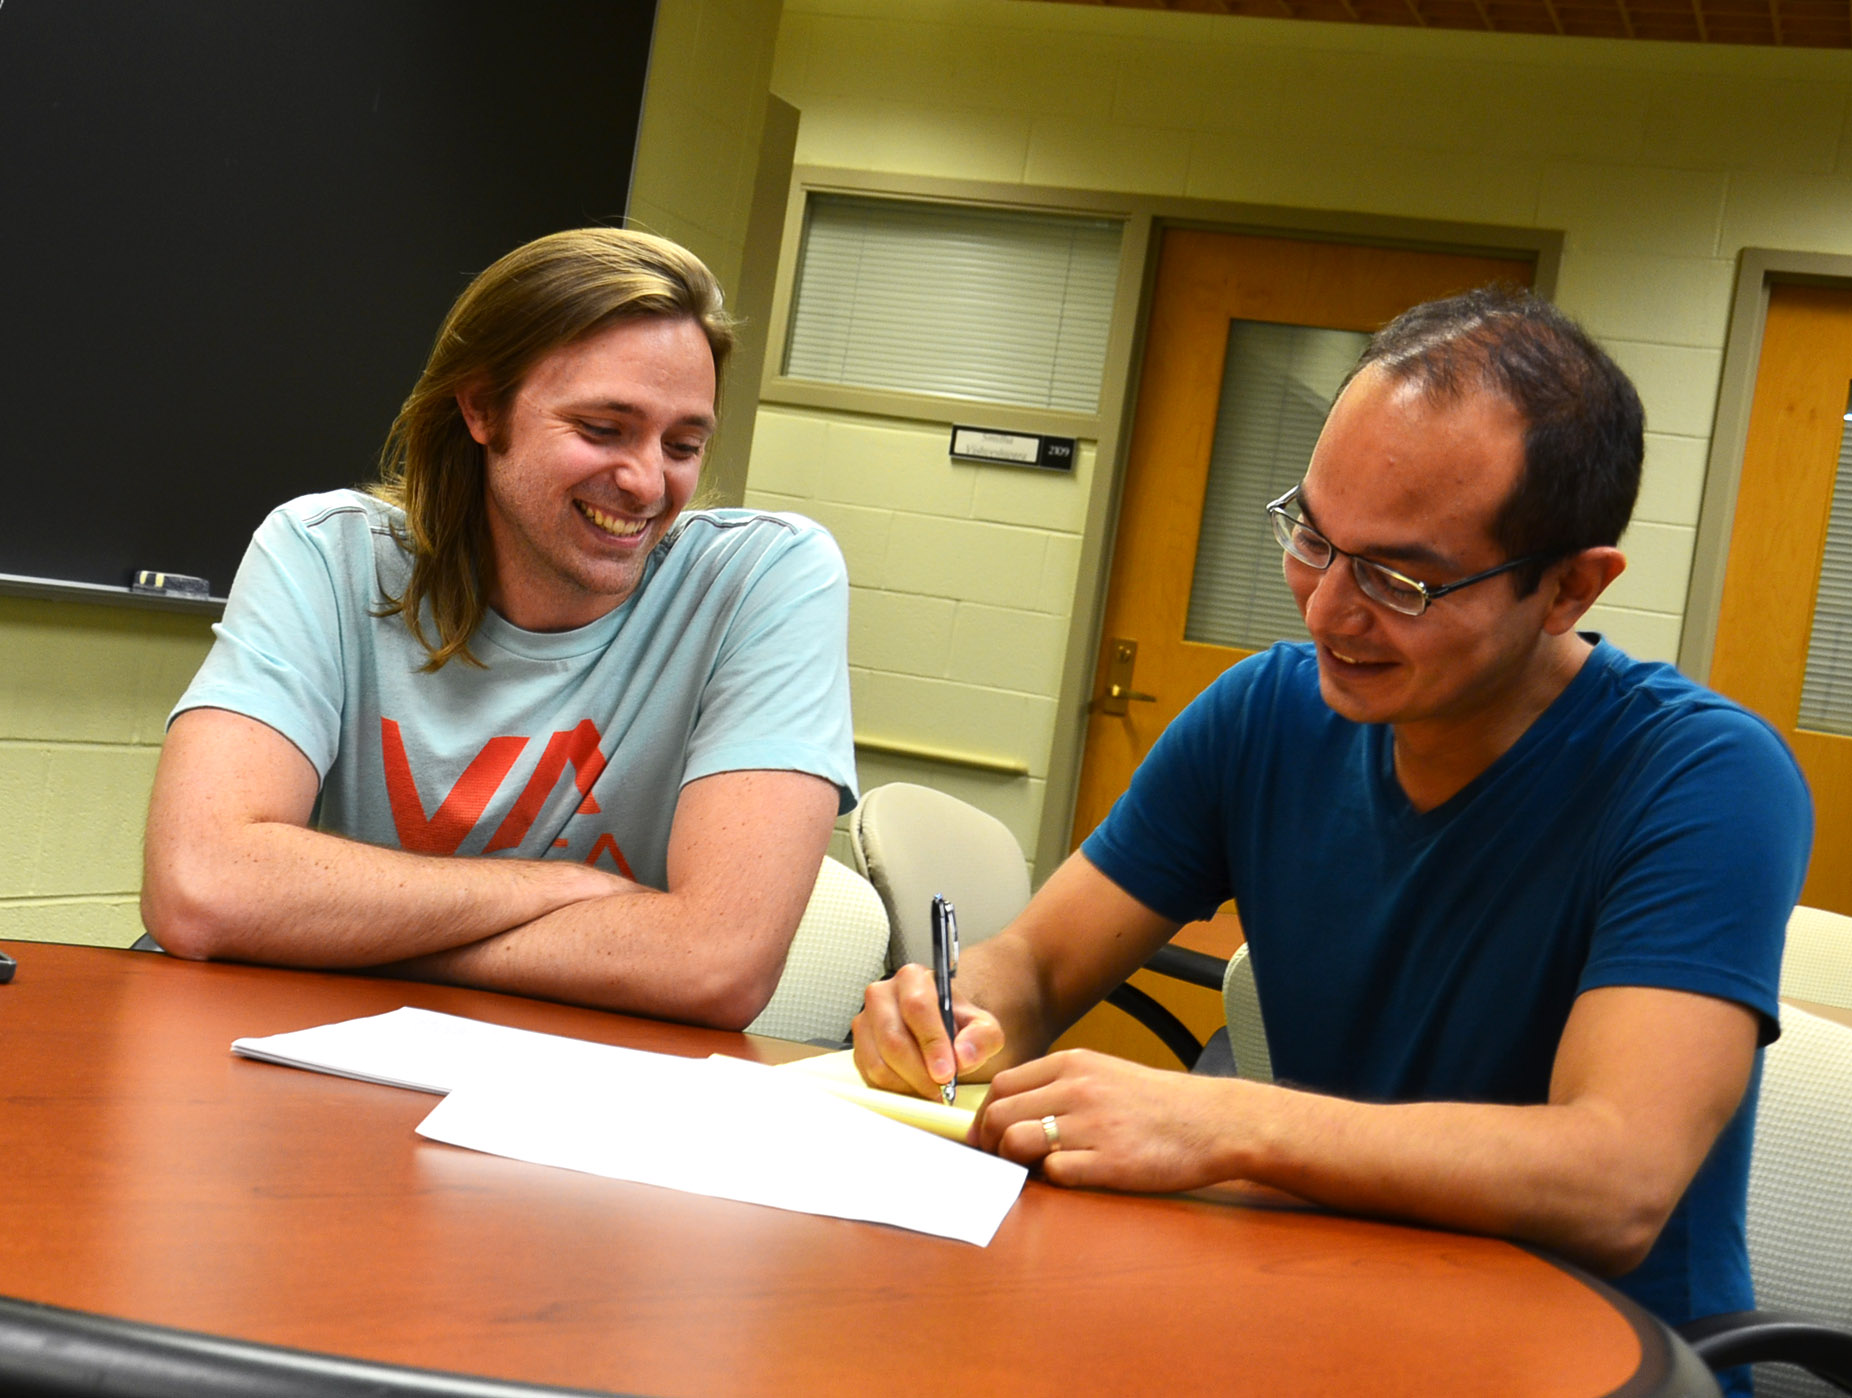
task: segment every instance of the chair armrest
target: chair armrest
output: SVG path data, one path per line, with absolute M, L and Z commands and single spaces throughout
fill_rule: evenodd
M 1789 1313 L 1758 1310 L 1709 1316 L 1677 1328 L 1680 1335 L 1713 1371 L 1738 1365 L 1775 1362 L 1798 1365 L 1845 1393 L 1852 1393 L 1852 1333 L 1817 1323 Z
M 1167 944 L 1159 949 L 1144 963 L 1146 969 L 1192 984 L 1221 992 L 1227 971 L 1227 961 L 1211 955 Z
M 1186 1025 L 1165 1006 L 1143 991 L 1127 983 L 1123 983 L 1106 995 L 1106 1001 L 1132 1017 L 1161 1040 L 1169 1051 L 1177 1057 L 1186 1069 L 1194 1067 L 1203 1047 Z
M 1195 1066 L 1203 1047 L 1186 1025 L 1164 1005 L 1142 990 L 1127 983 L 1116 987 L 1106 998 L 1107 1002 L 1131 1016 L 1160 1039 L 1188 1070 Z M 1147 961 L 1143 969 L 1220 992 L 1226 974 L 1227 962 L 1207 954 L 1167 945 L 1158 949 Z

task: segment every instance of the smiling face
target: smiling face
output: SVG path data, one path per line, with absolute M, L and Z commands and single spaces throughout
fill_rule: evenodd
M 1506 743 L 1559 692 L 1574 638 L 1553 634 L 1551 581 L 1522 599 L 1510 577 L 1493 578 L 1437 600 L 1419 618 L 1401 615 L 1363 595 L 1343 558 L 1321 573 L 1287 555 L 1284 573 L 1316 644 L 1321 694 L 1331 709 L 1354 721 L 1395 724 L 1399 742 L 1420 733 L 1453 744 Z M 1523 469 L 1524 426 L 1515 408 L 1496 394 L 1476 391 L 1454 402 L 1431 403 L 1420 387 L 1369 367 L 1342 393 L 1318 441 L 1301 492 L 1305 517 L 1339 548 L 1384 563 L 1433 586 L 1445 584 L 1507 561 L 1490 528 Z
M 527 630 L 556 631 L 583 626 L 621 605 L 639 584 L 647 558 L 692 496 L 714 423 L 716 376 L 712 351 L 699 325 L 692 318 L 630 318 L 548 353 L 527 373 L 500 423 L 473 394 L 458 397 L 469 432 L 485 449 L 485 487 L 492 572 L 488 603 L 509 621 Z

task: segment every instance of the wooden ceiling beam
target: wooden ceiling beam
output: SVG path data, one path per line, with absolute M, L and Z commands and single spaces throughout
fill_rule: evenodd
M 1691 31 L 1673 32 L 1679 7 L 1659 8 L 1665 0 L 1613 0 L 1613 15 L 1626 39 L 1653 41 L 1681 40 L 1734 45 L 1801 46 L 1852 50 L 1852 0 L 1824 12 L 1801 4 L 1783 12 L 1783 0 L 1767 0 L 1766 17 L 1758 27 L 1752 7 L 1745 9 L 1734 0 L 1714 17 L 1704 7 L 1712 0 L 1687 0 Z M 1297 20 L 1338 17 L 1308 0 L 1039 0 L 1043 3 L 1060 3 L 1173 12 L 1276 15 Z M 1444 7 L 1435 15 L 1424 13 L 1423 0 L 1402 0 L 1406 23 L 1426 29 L 1473 29 L 1475 22 L 1482 32 L 1509 32 L 1496 12 L 1495 0 L 1476 0 Z M 1536 0 L 1557 35 L 1601 33 L 1612 36 L 1614 24 L 1600 21 L 1594 0 Z M 1393 7 L 1362 7 L 1362 0 L 1333 0 L 1348 22 L 1367 25 L 1396 24 Z M 1526 14 L 1517 20 L 1521 28 L 1535 28 Z M 1644 6 L 1637 15 L 1631 7 L 1637 2 Z

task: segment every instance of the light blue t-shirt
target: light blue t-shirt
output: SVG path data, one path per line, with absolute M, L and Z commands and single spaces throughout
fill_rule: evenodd
M 715 773 L 754 769 L 802 771 L 834 783 L 843 812 L 856 800 L 846 658 L 847 582 L 841 555 L 823 528 L 801 517 L 745 510 L 694 511 L 682 516 L 652 553 L 637 589 L 621 606 L 583 628 L 557 633 L 524 632 L 490 610 L 469 643 L 483 669 L 455 659 L 433 674 L 402 617 L 376 615 L 387 594 L 402 594 L 411 560 L 392 536 L 397 510 L 357 491 L 302 496 L 272 512 L 255 534 L 237 575 L 212 651 L 173 713 L 209 706 L 248 715 L 279 731 L 301 750 L 322 777 L 312 824 L 368 843 L 426 853 L 577 859 L 664 888 L 669 832 L 682 785 Z

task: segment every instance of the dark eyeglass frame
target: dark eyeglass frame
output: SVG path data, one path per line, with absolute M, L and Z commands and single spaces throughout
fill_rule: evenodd
M 1265 508 L 1277 542 L 1288 555 L 1319 572 L 1325 572 L 1339 556 L 1351 559 L 1353 579 L 1365 596 L 1405 616 L 1420 617 L 1434 601 L 1449 594 L 1529 564 L 1546 561 L 1561 556 L 1553 553 L 1537 553 L 1515 559 L 1450 583 L 1434 587 L 1385 564 L 1339 548 L 1311 524 L 1287 511 L 1298 499 L 1301 487 L 1297 484 Z M 1329 552 L 1322 562 L 1306 556 L 1294 544 L 1296 535 L 1311 535 Z M 1382 579 L 1414 592 L 1414 604 L 1389 592 Z

